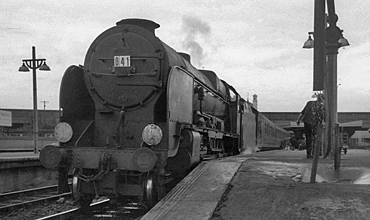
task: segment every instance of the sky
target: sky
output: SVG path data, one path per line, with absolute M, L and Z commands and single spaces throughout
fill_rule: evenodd
M 104 31 L 114 26 L 116 22 L 126 18 L 141 18 L 151 20 L 159 24 L 160 28 L 156 30 L 157 37 L 177 51 L 190 53 L 194 67 L 212 70 L 222 79 L 233 86 L 244 99 L 252 100 L 255 93 L 258 97 L 258 110 L 264 112 L 300 112 L 313 94 L 313 50 L 303 49 L 303 43 L 308 39 L 308 33 L 314 29 L 314 0 L 234 0 L 230 1 L 212 0 L 203 1 L 195 0 L 124 0 L 107 0 L 103 1 L 79 0 L 72 1 L 60 0 L 14 0 L 10 1 L 0 0 L 0 91 L 0 108 L 33 109 L 32 72 L 18 72 L 23 59 L 32 59 L 32 46 L 36 46 L 36 58 L 45 58 L 51 71 L 37 71 L 37 79 L 38 109 L 55 110 L 59 108 L 59 88 L 64 71 L 71 65 L 82 65 L 88 48 L 95 38 Z M 370 30 L 368 26 L 370 1 L 344 0 L 335 2 L 336 12 L 339 18 L 337 25 L 343 32 L 344 37 L 349 40 L 350 46 L 339 49 L 337 70 L 338 74 L 338 112 L 370 112 L 370 65 Z

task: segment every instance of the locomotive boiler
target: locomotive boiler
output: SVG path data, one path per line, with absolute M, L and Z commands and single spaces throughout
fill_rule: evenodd
M 40 152 L 40 160 L 45 167 L 59 169 L 59 185 L 61 189 L 66 187 L 68 173 L 72 171 L 72 190 L 74 198 L 84 205 L 89 204 L 94 197 L 107 196 L 113 201 L 136 199 L 150 208 L 166 194 L 166 185 L 170 183 L 178 176 L 183 174 L 209 155 L 230 155 L 239 153 L 242 145 L 241 130 L 241 116 L 243 109 L 240 96 L 233 87 L 218 78 L 213 71 L 196 69 L 190 62 L 188 54 L 178 53 L 155 36 L 155 29 L 160 26 L 152 21 L 141 19 L 125 19 L 120 21 L 113 27 L 105 31 L 94 40 L 87 52 L 83 66 L 71 66 L 65 71 L 60 88 L 60 103 L 61 113 L 60 122 L 55 129 L 55 134 L 59 142 L 59 146 L 47 146 Z

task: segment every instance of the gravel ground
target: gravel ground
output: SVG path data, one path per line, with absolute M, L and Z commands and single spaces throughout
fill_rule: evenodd
M 63 204 L 55 202 L 48 204 L 47 203 L 38 205 L 33 205 L 29 207 L 22 208 L 8 212 L 9 213 L 0 213 L 0 219 L 13 220 L 27 220 L 36 219 L 67 210 L 78 207 L 74 205 L 72 200 L 65 200 Z
M 21 208 L 16 210 L 12 210 L 6 213 L 0 213 L 0 219 L 13 220 L 27 220 L 40 218 L 45 216 L 63 211 L 69 210 L 78 206 L 73 205 L 73 201 L 65 199 L 63 203 L 52 202 L 54 203 L 48 204 L 49 203 L 34 205 L 30 205 L 27 207 Z M 57 174 L 53 173 L 45 176 L 41 176 L 25 184 L 28 189 L 41 187 L 46 186 L 55 185 L 57 184 L 56 175 Z

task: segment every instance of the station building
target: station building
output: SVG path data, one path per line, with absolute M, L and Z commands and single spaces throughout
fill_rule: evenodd
M 33 110 L 23 109 L 0 109 L 2 111 L 11 112 L 11 126 L 0 126 L 0 152 L 23 151 L 34 151 L 33 132 L 33 127 L 34 121 L 33 114 Z M 38 141 L 37 146 L 40 151 L 45 145 L 57 143 L 57 141 L 54 136 L 54 128 L 59 121 L 59 111 L 55 110 L 38 110 L 38 131 Z
M 341 144 L 349 146 L 351 148 L 370 148 L 370 135 L 369 131 L 370 127 L 370 112 L 339 112 L 338 117 L 340 137 Z M 263 114 L 277 125 L 287 130 L 294 132 L 297 138 L 302 138 L 304 131 L 304 126 L 302 122 L 299 127 L 296 123 L 300 112 L 263 112 Z
M 33 110 L 23 109 L 0 109 L 0 110 L 7 111 L 11 112 L 12 120 L 11 118 L 12 123 L 12 127 L 4 126 L 0 126 L 0 132 L 1 136 L 33 136 L 33 125 L 34 121 L 33 114 Z M 54 134 L 54 128 L 59 121 L 60 112 L 56 110 L 38 110 L 38 115 L 39 137 L 52 137 Z

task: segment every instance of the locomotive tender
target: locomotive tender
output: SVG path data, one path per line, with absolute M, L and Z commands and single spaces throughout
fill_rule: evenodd
M 190 58 L 187 54 L 178 53 L 155 36 L 155 29 L 160 26 L 152 21 L 141 19 L 123 19 L 115 26 L 105 31 L 94 40 L 87 52 L 83 66 L 71 66 L 66 70 L 61 83 L 60 94 L 61 119 L 54 131 L 59 142 L 59 146 L 45 146 L 40 154 L 40 160 L 45 167 L 59 169 L 59 188 L 66 187 L 68 171 L 73 170 L 72 185 L 73 197 L 83 205 L 89 204 L 94 197 L 108 196 L 113 202 L 135 197 L 150 208 L 166 194 L 165 186 L 179 174 L 183 174 L 208 155 L 234 155 L 239 153 L 243 147 L 262 145 L 262 132 L 256 132 L 259 119 L 258 112 L 242 99 L 235 89 L 224 81 L 219 79 L 213 71 L 199 70 L 191 65 Z M 254 136 L 248 143 L 247 136 Z

